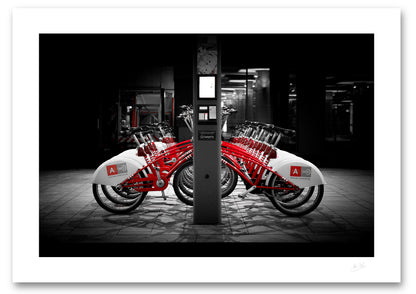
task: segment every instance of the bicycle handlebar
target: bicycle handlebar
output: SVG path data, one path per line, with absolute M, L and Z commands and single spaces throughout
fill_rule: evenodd
M 144 135 L 148 134 L 153 133 L 153 130 L 149 130 L 146 126 L 138 126 L 140 127 L 132 128 L 128 128 L 120 131 L 120 134 L 124 137 L 128 137 L 136 133 L 141 132 L 143 136 Z
M 244 127 L 244 125 L 247 125 L 253 127 L 258 127 L 263 128 L 270 131 L 273 131 L 281 133 L 286 136 L 290 137 L 294 137 L 296 135 L 296 131 L 291 129 L 288 129 L 280 127 L 270 124 L 263 123 L 261 122 L 245 121 L 245 123 L 240 127 Z

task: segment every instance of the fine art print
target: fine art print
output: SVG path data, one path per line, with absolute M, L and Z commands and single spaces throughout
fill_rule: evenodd
M 218 256 L 323 257 L 373 256 L 374 214 L 374 34 L 220 34 L 214 35 L 144 34 L 41 34 L 39 38 L 40 72 L 40 184 L 39 188 L 40 220 L 40 256 Z M 220 187 L 222 200 L 219 221 L 214 224 L 194 221 L 194 187 L 199 181 L 194 174 L 194 164 L 202 164 L 205 171 L 215 158 L 206 158 L 207 162 L 193 160 L 197 141 L 211 142 L 194 134 L 200 121 L 216 121 L 205 106 L 198 113 L 198 125 L 194 127 L 192 99 L 194 80 L 199 80 L 199 88 L 208 87 L 202 78 L 213 79 L 211 98 L 215 98 L 215 79 L 220 79 L 221 116 L 219 120 L 221 148 Z M 214 39 L 221 51 L 203 49 L 195 45 L 201 40 L 206 43 Z M 207 197 L 217 197 L 212 186 L 207 188 Z M 197 74 L 205 74 L 197 79 L 195 72 L 195 56 L 197 61 Z M 51 133 L 63 135 L 54 138 L 51 145 Z M 215 67 L 220 57 L 221 68 Z
M 400 14 L 398 10 L 322 9 L 148 9 L 113 10 L 17 9 L 13 18 L 13 280 L 17 282 L 383 282 L 400 280 L 400 189 L 394 191 L 383 188 L 388 178 L 393 183 L 400 183 Z M 207 11 L 222 16 L 213 23 L 201 22 Z M 170 275 L 154 274 L 161 267 Z M 119 273 L 108 268 L 124 268 Z M 397 126 L 397 132 L 384 133 Z

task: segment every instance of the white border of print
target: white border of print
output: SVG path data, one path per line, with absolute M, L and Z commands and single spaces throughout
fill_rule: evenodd
M 400 230 L 400 72 L 400 9 L 300 9 L 252 8 L 141 8 L 137 9 L 15 9 L 13 15 L 13 282 L 247 282 L 400 282 L 401 235 Z M 39 206 L 37 193 L 39 185 L 38 159 L 39 125 L 39 70 L 39 33 L 375 33 L 375 258 L 38 258 L 39 223 Z M 394 191 L 382 189 L 387 172 L 390 183 L 396 183 Z M 22 170 L 26 173 L 24 185 L 19 180 Z M 215 15 L 212 22 L 203 21 L 207 15 Z M 386 139 L 386 130 L 393 130 Z M 29 132 L 26 121 L 31 121 Z M 26 117 L 25 122 L 18 117 Z M 251 19 L 243 23 L 242 19 Z M 388 153 L 389 160 L 384 159 Z

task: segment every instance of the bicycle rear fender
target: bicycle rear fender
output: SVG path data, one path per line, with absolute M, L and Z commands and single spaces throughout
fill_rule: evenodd
M 116 156 L 106 161 L 99 166 L 94 173 L 92 179 L 92 183 L 106 185 L 114 186 L 122 182 L 144 166 L 146 165 L 145 159 L 136 155 L 136 149 L 130 149 L 132 150 L 127 150 Z
M 277 150 L 277 158 L 270 160 L 269 165 L 281 176 L 296 185 L 300 188 L 304 188 L 318 185 L 323 184 L 327 184 L 321 172 L 315 165 L 308 161 L 302 158 L 285 151 L 281 150 Z M 266 180 L 266 184 L 268 185 L 272 175 L 271 172 Z

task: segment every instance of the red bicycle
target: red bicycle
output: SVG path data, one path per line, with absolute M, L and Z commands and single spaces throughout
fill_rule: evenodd
M 311 163 L 290 153 L 275 148 L 282 136 L 293 136 L 295 132 L 271 125 L 255 122 L 245 122 L 236 129 L 235 135 L 230 142 L 222 142 L 221 148 L 222 154 L 221 189 L 222 197 L 228 196 L 234 189 L 237 183 L 238 175 L 246 185 L 247 190 L 237 196 L 244 198 L 251 193 L 260 193 L 268 197 L 276 208 L 287 215 L 296 216 L 304 215 L 314 210 L 322 200 L 325 181 L 319 169 Z M 93 186 L 94 196 L 100 206 L 113 213 L 127 213 L 138 207 L 143 201 L 149 191 L 161 191 L 164 199 L 166 199 L 164 191 L 167 187 L 172 176 L 174 180 L 172 184 L 176 195 L 181 201 L 189 205 L 193 205 L 193 147 L 191 139 L 177 144 L 162 128 L 167 127 L 158 124 L 153 126 L 145 126 L 123 131 L 128 135 L 133 136 L 139 146 L 135 149 L 128 150 L 103 163 L 94 173 Z M 190 107 L 184 107 L 182 115 L 191 131 L 192 129 L 192 111 Z M 157 128 L 162 135 L 161 142 L 154 142 L 155 135 L 151 136 Z M 226 108 L 224 117 L 230 114 Z M 136 133 L 141 141 L 137 138 Z
M 99 205 L 106 210 L 113 213 L 127 213 L 137 208 L 143 201 L 149 191 L 161 191 L 163 199 L 166 199 L 165 190 L 168 186 L 171 177 L 182 165 L 189 162 L 193 155 L 193 147 L 191 139 L 177 144 L 169 138 L 162 123 L 151 126 L 150 125 L 129 129 L 123 130 L 123 135 L 128 136 L 132 136 L 138 145 L 136 149 L 128 150 L 106 161 L 98 167 L 93 176 L 93 193 L 96 200 Z M 222 198 L 228 196 L 234 189 L 238 180 L 236 175 L 228 166 L 223 166 L 221 192 L 222 190 Z M 156 129 L 163 135 L 159 142 L 154 141 Z M 178 198 L 185 203 L 190 204 L 185 198 L 178 194 Z
M 236 136 L 231 139 L 232 143 L 222 142 L 222 163 L 237 173 L 248 189 L 238 195 L 241 199 L 252 193 L 262 194 L 267 197 L 279 211 L 291 216 L 301 216 L 312 212 L 320 203 L 323 197 L 325 181 L 320 171 L 312 163 L 275 147 L 283 136 L 294 136 L 293 131 L 266 124 L 254 122 L 246 122 L 238 131 Z M 178 197 L 189 205 L 193 205 L 193 165 L 191 159 L 182 165 L 175 174 L 173 186 Z

